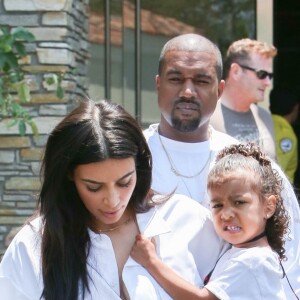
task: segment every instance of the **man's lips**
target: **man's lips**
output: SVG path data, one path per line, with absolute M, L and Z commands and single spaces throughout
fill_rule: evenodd
M 181 102 L 177 103 L 175 107 L 176 109 L 185 110 L 191 110 L 195 111 L 199 109 L 199 105 L 191 102 Z

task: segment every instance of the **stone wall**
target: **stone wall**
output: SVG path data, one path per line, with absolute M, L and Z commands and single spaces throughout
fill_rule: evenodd
M 88 0 L 1 0 L 0 5 L 0 25 L 9 25 L 12 31 L 16 26 L 23 26 L 35 35 L 36 41 L 26 45 L 28 56 L 22 61 L 27 80 L 31 91 L 31 101 L 26 108 L 37 124 L 40 136 L 34 137 L 31 133 L 30 128 L 26 128 L 28 133 L 24 137 L 19 136 L 17 126 L 8 129 L 4 121 L 0 121 L 0 254 L 4 252 L 8 244 L 18 229 L 32 213 L 36 207 L 37 196 L 40 186 L 39 172 L 40 162 L 47 136 L 55 124 L 73 107 L 75 102 L 87 94 L 87 84 L 88 38 Z M 65 92 L 63 100 L 55 96 L 56 86 L 48 86 L 45 79 L 53 73 L 58 74 L 63 74 L 62 86 Z

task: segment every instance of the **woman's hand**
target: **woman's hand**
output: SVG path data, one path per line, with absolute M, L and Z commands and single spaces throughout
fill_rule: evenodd
M 147 269 L 153 265 L 158 258 L 157 255 L 156 251 L 156 247 L 154 237 L 150 240 L 144 236 L 140 234 L 136 235 L 136 240 L 134 245 L 132 248 L 130 256 L 141 265 Z

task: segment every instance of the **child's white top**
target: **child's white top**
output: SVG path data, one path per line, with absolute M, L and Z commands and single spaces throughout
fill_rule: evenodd
M 207 289 L 220 299 L 225 300 L 280 300 L 287 299 L 285 295 L 282 283 L 283 272 L 279 263 L 279 258 L 277 254 L 267 247 L 240 248 L 232 247 L 221 257 L 212 274 L 210 280 L 205 287 Z

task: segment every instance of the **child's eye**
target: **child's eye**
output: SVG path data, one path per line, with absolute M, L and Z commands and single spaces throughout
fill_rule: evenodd
M 234 205 L 241 205 L 245 203 L 246 202 L 241 200 L 237 200 L 233 202 L 236 204 Z
M 221 208 L 222 206 L 222 204 L 212 204 L 211 207 L 213 209 Z

